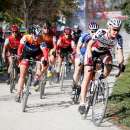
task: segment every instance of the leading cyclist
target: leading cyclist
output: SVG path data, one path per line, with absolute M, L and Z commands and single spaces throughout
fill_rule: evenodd
M 17 52 L 19 57 L 20 63 L 20 76 L 18 82 L 18 87 L 17 94 L 15 100 L 16 102 L 20 102 L 20 99 L 22 95 L 25 81 L 25 79 L 29 65 L 29 62 L 30 58 L 39 59 L 39 60 L 42 59 L 43 55 L 44 54 L 42 49 L 41 44 L 43 42 L 43 38 L 42 38 L 40 26 L 36 25 L 33 25 L 29 27 L 29 34 L 24 35 L 21 39 L 20 42 L 19 49 L 18 47 L 18 52 Z
M 88 42 L 87 49 L 85 56 L 84 66 L 85 64 L 84 71 L 84 76 L 83 81 L 81 85 L 81 96 L 80 105 L 78 109 L 80 113 L 80 114 L 84 114 L 86 110 L 85 105 L 85 101 L 88 88 L 91 78 L 92 80 L 93 68 L 93 58 L 98 57 L 100 57 L 103 61 L 104 63 L 109 64 L 107 63 L 112 63 L 112 58 L 110 49 L 111 50 L 115 45 L 116 47 L 117 52 L 116 54 L 118 55 L 117 58 L 119 65 L 123 69 L 124 56 L 123 55 L 123 41 L 122 37 L 119 33 L 122 24 L 121 20 L 120 20 L 116 18 L 112 18 L 106 23 L 108 24 L 108 28 L 106 29 L 100 29 L 93 35 L 92 39 Z M 104 69 L 104 78 L 106 78 L 110 73 L 112 68 L 107 66 L 105 66 Z

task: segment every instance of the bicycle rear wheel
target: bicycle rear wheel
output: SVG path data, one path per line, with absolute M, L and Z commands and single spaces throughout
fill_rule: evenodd
M 89 96 L 86 97 L 87 103 L 85 115 L 85 117 L 87 117 L 89 110 L 93 103 L 94 96 L 95 92 L 95 87 L 96 87 L 94 82 L 92 81 L 91 80 L 87 94 Z
M 92 110 L 92 119 L 93 123 L 97 126 L 101 126 L 100 125 L 104 117 L 106 110 L 107 104 L 109 93 L 109 89 L 107 81 L 104 79 L 100 80 L 96 80 L 96 84 L 95 82 L 96 85 L 94 97 L 93 101 Z
M 41 100 L 45 92 L 45 87 L 47 78 L 46 75 L 42 77 L 44 78 L 41 80 L 39 84 L 40 90 L 40 98 Z
M 61 68 L 60 79 L 60 89 L 62 92 L 63 88 L 64 77 L 65 71 L 65 65 L 63 64 Z
M 30 93 L 29 90 L 31 82 L 31 77 L 30 75 L 27 81 L 27 83 L 25 87 L 26 87 L 25 90 L 24 94 L 23 95 L 22 108 L 22 112 L 25 112 L 26 110 L 27 103 L 29 94 Z
M 10 93 L 12 93 L 15 88 L 15 79 L 16 71 L 14 67 L 12 67 L 10 74 Z

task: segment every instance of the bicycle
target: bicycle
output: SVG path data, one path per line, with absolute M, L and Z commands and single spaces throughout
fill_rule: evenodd
M 28 69 L 28 76 L 27 81 L 25 86 L 25 90 L 23 94 L 22 108 L 22 112 L 25 112 L 26 110 L 27 103 L 29 95 L 31 94 L 30 90 L 32 79 L 33 81 L 33 76 L 35 71 L 34 67 L 35 69 L 35 63 L 42 63 L 39 61 L 34 61 L 34 59 L 30 59 L 30 61 L 29 59 L 30 65 Z M 46 82 L 47 81 L 46 78 L 47 80 L 46 76 L 46 72 L 45 75 L 42 76 L 40 80 L 39 86 L 40 90 L 40 99 L 42 99 L 43 94 L 44 94 Z
M 31 84 L 33 78 L 33 74 L 34 64 L 33 65 L 34 62 L 32 58 L 30 61 L 29 59 L 29 63 L 30 65 L 28 69 L 28 76 L 25 86 L 25 92 L 24 90 L 23 94 L 22 98 L 23 96 L 22 105 L 22 112 L 25 112 L 26 111 L 27 103 L 29 95 L 30 94 L 31 94 L 30 90 Z
M 45 73 L 40 80 L 39 86 L 40 90 L 40 99 L 42 99 L 45 92 L 45 87 L 47 80 L 47 72 L 45 72 Z
M 93 71 L 94 69 L 93 75 L 95 75 L 97 73 L 96 68 L 97 63 L 99 66 L 100 64 L 101 69 L 96 79 L 96 76 L 94 77 L 95 79 L 90 81 L 90 83 L 87 96 L 86 98 L 87 100 L 87 105 L 84 117 L 86 118 L 89 111 L 90 107 L 92 107 L 92 123 L 93 121 L 94 125 L 99 126 L 102 122 L 106 111 L 108 98 L 109 96 L 109 86 L 106 79 L 104 78 L 103 74 L 104 70 L 104 66 L 106 66 L 115 67 L 119 69 L 118 75 L 120 75 L 121 71 L 119 67 L 119 66 L 112 64 L 104 64 L 102 60 L 98 58 L 99 59 L 95 58 L 97 59 L 94 59 L 94 67 Z

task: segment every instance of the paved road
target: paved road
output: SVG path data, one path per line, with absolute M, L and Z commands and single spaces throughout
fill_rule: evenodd
M 15 91 L 12 95 L 9 92 L 9 88 L 6 84 L 2 83 L 0 83 L 0 130 L 28 130 L 26 129 L 33 130 L 81 130 L 79 129 L 84 130 L 90 129 L 95 130 L 119 130 L 119 128 L 117 127 L 105 120 L 101 127 L 96 127 L 92 124 L 91 119 L 91 113 L 89 113 L 89 117 L 85 120 L 81 119 L 81 117 L 77 111 L 78 105 L 73 105 L 70 98 L 71 86 L 72 81 L 69 80 L 65 82 L 64 92 L 60 92 L 59 86 L 56 85 L 52 86 L 48 86 L 47 85 L 44 99 L 40 100 L 39 95 L 38 91 L 37 93 L 32 90 L 32 93 L 29 98 L 27 111 L 26 113 L 22 113 L 21 104 L 19 103 L 14 102 Z M 127 58 L 130 51 L 130 46 L 128 43 L 130 40 L 129 36 L 124 32 L 122 32 L 125 41 L 124 50 L 125 54 L 125 58 Z M 109 80 L 110 81 L 112 87 L 114 80 L 113 73 L 116 71 L 113 71 Z

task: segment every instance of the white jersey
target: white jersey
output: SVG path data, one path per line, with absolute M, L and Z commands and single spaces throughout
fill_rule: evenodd
M 108 30 L 104 29 L 100 29 L 92 36 L 92 40 L 96 41 L 95 42 L 92 47 L 92 50 L 99 52 L 103 52 L 109 50 L 110 50 L 114 47 L 116 46 L 118 48 L 123 48 L 123 40 L 121 35 L 119 33 L 118 36 L 116 38 L 112 39 L 111 40 L 108 36 Z

